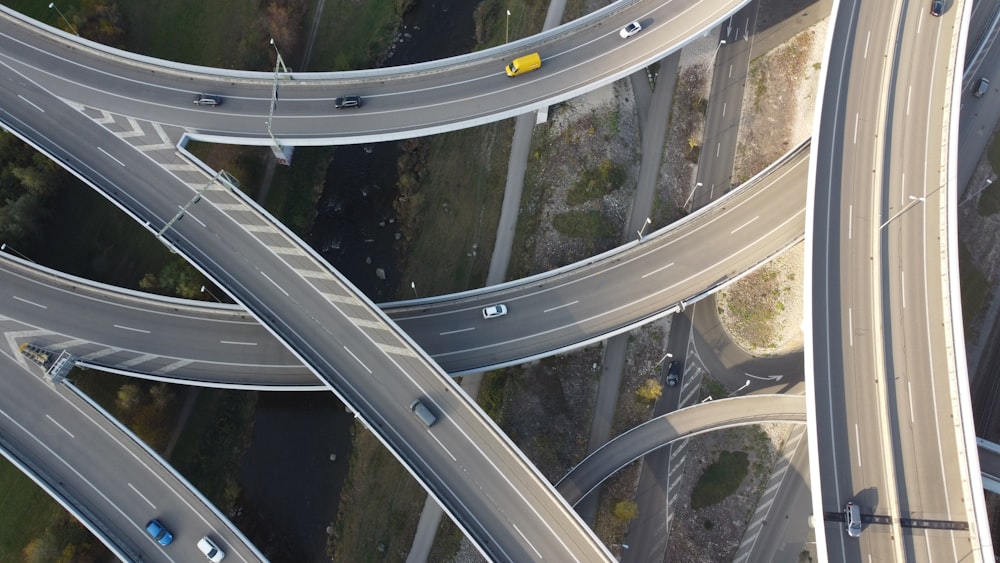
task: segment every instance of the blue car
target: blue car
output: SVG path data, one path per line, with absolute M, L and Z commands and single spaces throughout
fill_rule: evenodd
M 174 540 L 172 533 L 167 530 L 158 520 L 154 519 L 147 523 L 146 530 L 153 539 L 163 546 L 169 545 Z

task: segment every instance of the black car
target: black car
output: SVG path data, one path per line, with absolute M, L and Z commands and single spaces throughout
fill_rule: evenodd
M 666 382 L 668 386 L 674 386 L 678 384 L 682 373 L 682 366 L 680 361 L 671 361 L 668 366 Z
M 990 82 L 986 77 L 981 77 L 975 84 L 971 92 L 972 96 L 979 98 L 983 97 L 989 90 Z
M 360 108 L 362 104 L 362 100 L 360 96 L 345 96 L 335 98 L 334 103 L 335 109 Z
M 930 14 L 936 17 L 941 16 L 944 11 L 945 7 L 944 0 L 932 0 L 931 5 Z

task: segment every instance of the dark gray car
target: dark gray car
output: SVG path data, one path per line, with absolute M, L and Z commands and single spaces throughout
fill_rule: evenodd
M 360 96 L 345 96 L 335 98 L 334 103 L 335 109 L 360 108 L 362 104 L 362 100 Z
M 207 94 L 198 94 L 194 100 L 194 104 L 202 106 L 217 106 L 222 104 L 222 99 L 220 96 Z

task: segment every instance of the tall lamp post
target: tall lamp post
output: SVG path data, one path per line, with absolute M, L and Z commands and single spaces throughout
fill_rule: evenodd
M 638 231 L 639 241 L 641 242 L 643 238 L 644 230 L 650 223 L 651 225 L 651 219 L 647 217 L 646 221 Z
M 698 187 L 704 186 L 702 182 L 697 182 L 696 184 L 690 193 L 682 208 L 686 209 L 689 203 L 693 202 L 693 196 Z
M 68 27 L 75 35 L 80 36 L 79 32 L 75 27 L 63 14 L 57 7 L 54 2 L 49 3 L 49 8 L 55 10 Z
M 885 221 L 879 228 L 881 229 L 900 216 L 909 209 L 918 203 L 925 202 L 926 198 L 924 197 L 918 197 L 910 195 L 909 198 L 911 202 L 905 206 L 898 212 Z
M 274 135 L 272 130 L 273 116 L 276 107 L 278 87 L 279 68 L 287 74 L 288 70 L 281 56 L 277 46 L 272 37 L 269 42 L 276 52 L 276 62 L 274 74 L 274 80 L 272 90 L 272 94 L 267 123 L 267 131 L 274 145 L 275 156 L 279 157 L 283 150 L 280 144 Z
M 29 258 L 6 243 L 2 243 L 0 246 L 0 251 L 9 251 L 14 254 L 23 259 L 34 263 L 34 261 Z
M 507 9 L 506 12 L 506 18 L 505 39 L 505 43 L 509 42 L 509 20 L 511 13 L 509 9 Z

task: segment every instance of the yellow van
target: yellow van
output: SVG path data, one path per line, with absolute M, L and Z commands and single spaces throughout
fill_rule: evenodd
M 511 77 L 535 70 L 541 67 L 541 58 L 537 52 L 514 59 L 505 69 L 507 75 Z

